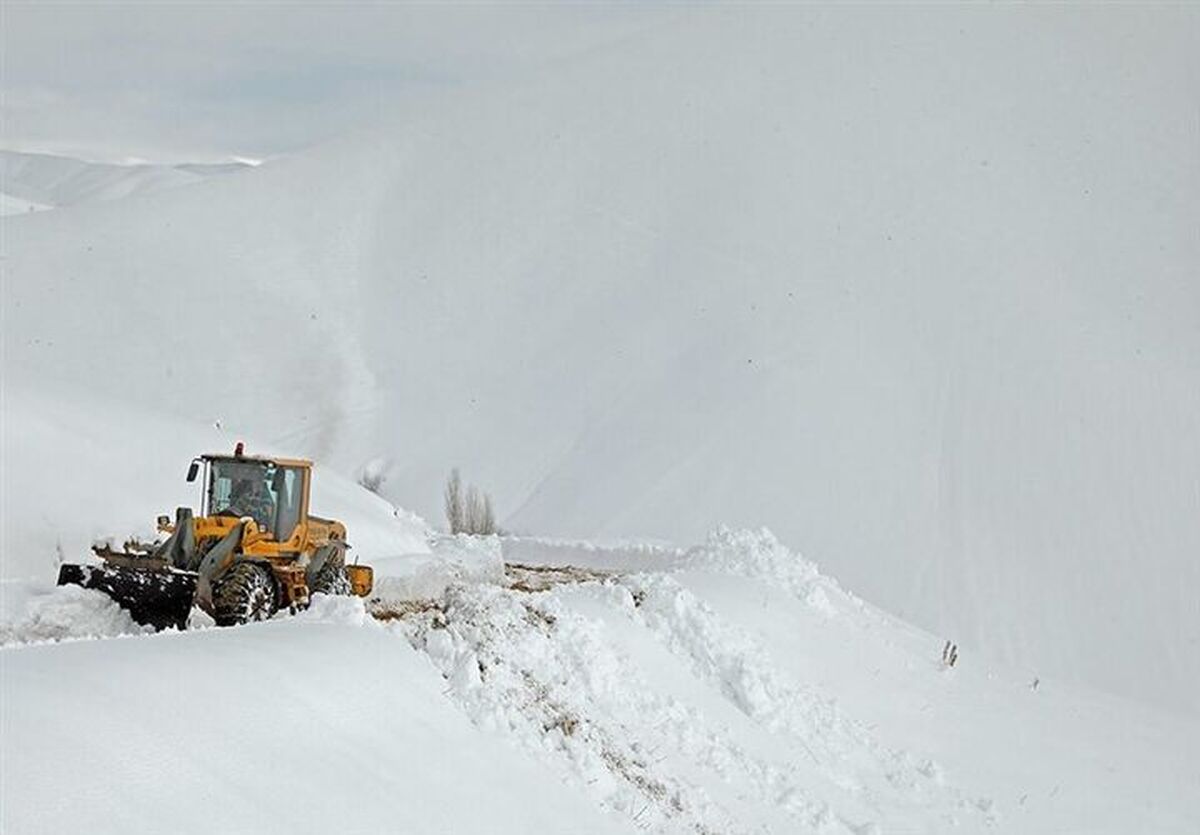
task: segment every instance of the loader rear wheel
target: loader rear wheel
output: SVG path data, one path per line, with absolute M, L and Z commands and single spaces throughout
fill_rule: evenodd
M 336 561 L 330 560 L 316 574 L 311 591 L 315 593 L 321 593 L 331 595 L 351 595 L 351 585 L 343 564 L 340 559 Z
M 241 562 L 234 565 L 213 587 L 213 617 L 218 626 L 230 626 L 269 619 L 278 610 L 278 589 L 274 578 L 268 568 L 253 562 Z

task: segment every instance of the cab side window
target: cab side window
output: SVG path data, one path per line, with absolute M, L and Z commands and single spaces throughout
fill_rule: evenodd
M 303 472 L 301 468 L 286 467 L 280 469 L 276 475 L 276 497 L 277 507 L 275 537 L 278 542 L 289 539 L 300 519 L 303 490 Z

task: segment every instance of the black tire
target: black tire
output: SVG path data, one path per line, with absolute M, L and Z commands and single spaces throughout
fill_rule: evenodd
M 218 626 L 231 626 L 269 619 L 278 609 L 279 592 L 276 582 L 269 568 L 253 562 L 240 562 L 235 565 L 214 585 L 213 594 L 214 620 Z
M 350 595 L 352 590 L 350 582 L 341 559 L 331 559 L 317 572 L 310 592 L 315 593 L 321 593 L 331 595 Z

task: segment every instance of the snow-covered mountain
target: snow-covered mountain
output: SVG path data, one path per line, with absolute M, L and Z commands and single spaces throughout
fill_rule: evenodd
M 381 127 L 276 163 L 140 198 L 6 220 L 3 383 L 9 405 L 33 390 L 70 412 L 82 394 L 133 411 L 230 428 L 353 474 L 367 460 L 389 459 L 384 495 L 435 519 L 444 475 L 455 465 L 493 494 L 507 528 L 538 534 L 695 540 L 716 522 L 770 526 L 865 597 L 934 631 L 1036 674 L 1060 675 L 1182 709 L 1198 707 L 1200 520 L 1194 474 L 1200 469 L 1200 303 L 1193 275 L 1200 173 L 1193 105 L 1197 31 L 1165 12 L 1120 33 L 1054 10 L 973 9 L 902 12 L 773 7 L 770 11 L 709 10 L 550 65 L 523 82 L 460 88 Z M 43 564 L 52 541 L 6 524 L 5 575 Z M 177 470 L 151 449 L 120 478 L 136 479 L 149 461 Z M 5 466 L 9 502 L 26 477 Z M 1130 37 L 1159 57 L 1133 61 Z M 97 472 L 78 464 L 81 493 Z
M 100 200 L 111 200 L 134 195 L 151 193 L 198 182 L 208 178 L 238 171 L 250 166 L 241 162 L 219 163 L 145 164 L 117 164 L 88 161 L 50 154 L 31 153 L 0 149 L 0 213 L 7 215 Z

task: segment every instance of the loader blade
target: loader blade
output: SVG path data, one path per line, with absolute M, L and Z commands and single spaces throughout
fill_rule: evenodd
M 170 628 L 184 629 L 192 606 L 196 585 L 196 574 L 189 572 L 160 570 L 103 565 L 62 564 L 60 568 L 57 585 L 73 584 L 103 592 L 128 612 L 137 623 L 152 626 L 158 630 Z

